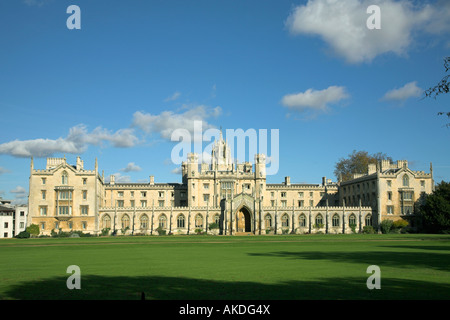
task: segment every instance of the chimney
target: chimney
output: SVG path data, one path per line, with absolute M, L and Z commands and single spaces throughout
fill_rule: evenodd
M 152 174 L 150 177 L 150 185 L 154 185 L 154 177 Z
M 110 175 L 110 184 L 113 185 L 115 184 L 115 176 L 114 175 Z
M 290 177 L 288 176 L 286 177 L 285 178 L 285 185 L 290 185 Z
M 369 164 L 368 167 L 368 175 L 372 174 L 376 172 L 376 164 Z

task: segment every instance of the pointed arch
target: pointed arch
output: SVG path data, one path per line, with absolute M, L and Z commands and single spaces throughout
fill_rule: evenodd
M 185 218 L 184 214 L 180 213 L 177 217 L 177 228 L 185 228 Z
M 289 227 L 289 215 L 286 213 L 284 213 L 281 218 L 282 226 L 283 227 Z
M 332 226 L 335 227 L 339 227 L 340 225 L 340 218 L 338 214 L 336 212 L 332 217 Z
M 111 228 L 111 216 L 110 218 L 109 214 L 104 214 L 102 218 L 102 227 L 103 229 L 110 228 Z
M 271 228 L 272 228 L 272 218 L 271 214 L 267 213 L 264 218 L 265 227 L 266 229 Z
M 372 216 L 369 212 L 365 217 L 365 225 L 368 226 L 372 226 Z
M 102 227 L 103 229 L 110 228 L 111 228 L 111 219 L 109 215 L 108 214 L 104 214 L 102 218 Z
M 124 214 L 121 219 L 121 223 L 122 229 L 129 228 L 130 226 L 130 219 L 128 215 L 129 214 Z
M 220 223 L 220 216 L 219 214 L 215 214 L 214 217 L 214 221 L 219 227 Z
M 167 218 L 165 214 L 161 214 L 158 219 L 159 225 L 160 228 L 165 229 L 167 228 Z
M 252 228 L 253 217 L 252 216 L 252 212 L 247 205 L 247 204 L 243 203 L 245 204 L 240 205 L 238 211 L 237 209 L 235 213 L 236 221 L 236 232 L 251 232 Z
M 302 227 L 306 227 L 306 217 L 304 213 L 302 213 L 299 217 L 299 226 Z
M 352 213 L 349 217 L 348 220 L 349 218 L 349 226 L 355 225 L 357 224 L 357 220 L 355 214 Z
M 195 217 L 195 227 L 198 228 L 202 228 L 203 226 L 203 217 L 199 212 Z
M 141 229 L 146 230 L 148 229 L 149 225 L 149 219 L 147 215 L 148 214 L 143 214 L 142 216 L 141 214 L 140 221 L 140 225 Z
M 321 213 L 318 213 L 315 218 L 315 226 L 318 227 L 323 226 L 323 217 Z
M 402 183 L 404 187 L 409 187 L 409 178 L 408 174 L 405 173 L 402 178 Z

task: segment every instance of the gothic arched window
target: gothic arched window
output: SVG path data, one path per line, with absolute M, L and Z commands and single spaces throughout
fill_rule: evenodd
M 179 214 L 181 215 L 178 215 L 177 220 L 177 228 L 185 228 L 185 216 L 183 214 Z
M 203 227 L 203 216 L 201 214 L 197 214 L 195 218 L 195 227 L 199 228 Z
M 289 218 L 287 214 L 284 214 L 281 219 L 282 223 L 283 228 L 284 227 L 288 227 L 289 225 Z
M 334 214 L 332 218 L 332 226 L 334 227 L 338 227 L 340 224 L 340 219 L 338 214 Z
M 144 230 L 148 229 L 149 223 L 149 219 L 147 215 L 145 214 L 141 216 L 140 221 L 141 229 L 145 229 Z
M 299 226 L 302 227 L 306 227 L 306 216 L 303 214 L 301 214 L 299 218 Z
M 403 176 L 403 180 L 402 178 L 403 182 L 403 186 L 405 187 L 409 187 L 409 178 L 407 174 L 406 174 L 404 175 Z
M 371 214 L 367 214 L 365 218 L 365 225 L 368 226 L 372 226 L 372 216 Z
M 349 218 L 349 223 L 350 227 L 352 225 L 356 225 L 356 216 L 353 214 L 351 214 Z
M 160 228 L 165 229 L 167 226 L 167 216 L 166 218 L 165 214 L 162 214 L 159 218 L 159 227 L 162 227 Z
M 320 213 L 316 216 L 315 221 L 315 223 L 317 227 L 322 226 L 323 226 L 323 217 Z
M 265 219 L 265 227 L 267 228 L 271 228 L 272 226 L 272 218 L 270 214 L 266 214 L 264 221 Z
M 102 227 L 105 228 L 111 228 L 111 219 L 109 215 L 107 214 L 103 216 L 102 221 Z
M 63 171 L 61 178 L 61 184 L 63 185 L 67 185 L 68 183 L 68 175 L 66 171 Z
M 130 224 L 130 220 L 128 215 L 126 214 L 122 217 L 121 221 L 122 227 L 123 229 L 128 228 L 129 228 Z

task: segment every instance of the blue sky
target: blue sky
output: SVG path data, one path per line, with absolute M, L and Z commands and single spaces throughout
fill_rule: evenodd
M 189 127 L 194 118 L 202 120 L 205 128 L 279 130 L 279 171 L 266 179 L 270 183 L 277 183 L 290 176 L 293 183 L 320 183 L 323 176 L 337 180 L 333 173 L 335 163 L 355 150 L 386 153 L 395 160 L 407 159 L 412 169 L 428 171 L 432 161 L 436 180 L 450 180 L 450 128 L 445 128 L 448 118 L 436 116 L 438 111 L 449 111 L 450 97 L 443 95 L 435 99 L 423 99 L 423 90 L 436 84 L 445 74 L 443 58 L 450 55 L 450 4 L 445 1 L 350 0 L 346 1 L 313 0 L 309 1 L 248 0 L 240 1 L 105 1 L 8 0 L 0 2 L 0 196 L 20 202 L 27 199 L 30 157 L 34 156 L 36 168 L 45 168 L 45 157 L 66 157 L 72 165 L 80 155 L 87 169 L 93 169 L 96 157 L 106 177 L 116 173 L 116 181 L 148 181 L 149 175 L 155 175 L 155 182 L 182 182 L 171 159 L 171 151 L 175 144 L 169 137 L 172 129 Z M 81 8 L 81 29 L 68 30 L 66 20 L 72 15 L 65 10 L 73 3 Z M 371 15 L 365 11 L 372 3 L 380 7 L 381 29 L 369 30 L 365 22 Z

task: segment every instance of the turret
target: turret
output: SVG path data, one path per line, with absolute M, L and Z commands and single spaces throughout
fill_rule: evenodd
M 194 153 L 188 153 L 187 158 L 187 171 L 188 177 L 195 176 L 198 174 L 198 154 Z
M 79 171 L 84 169 L 84 164 L 80 157 L 78 156 L 76 160 L 76 170 Z M 95 160 L 95 167 L 96 173 L 98 169 L 97 164 L 97 157 Z
M 219 140 L 215 141 L 212 149 L 211 156 L 211 160 L 212 170 L 227 171 L 232 171 L 232 161 L 231 152 L 230 148 L 227 143 L 223 140 L 222 131 L 220 131 L 220 135 Z
M 391 164 L 389 160 L 381 160 L 381 166 L 380 171 L 383 172 L 386 170 L 390 169 L 391 168 L 390 164 Z
M 255 178 L 258 179 L 265 179 L 266 177 L 266 158 L 264 154 L 256 154 L 255 157 Z

